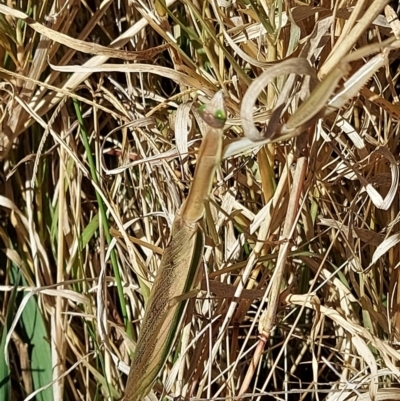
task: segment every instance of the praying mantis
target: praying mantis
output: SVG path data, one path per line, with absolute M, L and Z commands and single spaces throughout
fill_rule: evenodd
M 347 79 L 341 89 L 337 91 L 338 83 L 350 73 L 350 62 L 363 55 L 372 53 L 375 48 L 362 49 L 345 58 L 318 83 L 316 73 L 307 60 L 302 58 L 286 60 L 269 68 L 250 85 L 243 99 L 241 110 L 241 121 L 245 137 L 224 147 L 223 142 L 223 128 L 227 115 L 226 107 L 222 91 L 216 93 L 212 100 L 200 110 L 203 118 L 209 127 L 200 148 L 193 182 L 188 197 L 175 217 L 172 228 L 171 240 L 163 255 L 160 268 L 151 291 L 132 363 L 124 397 L 124 401 L 138 401 L 147 395 L 164 364 L 175 341 L 185 308 L 185 301 L 181 300 L 184 295 L 192 290 L 197 278 L 204 245 L 204 236 L 201 226 L 204 213 L 204 201 L 210 194 L 216 169 L 222 159 L 267 143 L 287 139 L 300 134 L 317 120 L 330 114 L 339 109 L 352 98 L 356 96 L 369 79 L 386 63 L 390 51 L 396 44 L 392 39 L 382 51 L 359 69 L 351 78 Z M 315 87 L 310 95 L 284 123 L 280 123 L 287 98 L 289 89 L 283 90 L 272 113 L 265 133 L 261 134 L 254 125 L 253 116 L 253 108 L 255 101 L 266 85 L 278 76 L 292 74 L 310 76 Z
M 203 117 L 210 126 L 200 148 L 199 159 L 194 178 L 188 197 L 175 217 L 172 229 L 171 241 L 164 253 L 159 271 L 153 285 L 134 356 L 125 394 L 125 401 L 138 400 L 145 396 L 154 380 L 164 364 L 175 339 L 185 306 L 185 302 L 178 302 L 177 298 L 190 291 L 196 278 L 204 245 L 204 236 L 200 226 L 200 222 L 204 213 L 204 197 L 210 193 L 214 176 L 222 150 L 223 139 L 222 128 L 226 119 L 226 110 L 222 92 L 218 92 L 208 106 L 203 111 Z

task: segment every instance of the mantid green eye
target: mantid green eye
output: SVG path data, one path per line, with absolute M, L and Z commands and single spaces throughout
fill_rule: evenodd
M 214 113 L 214 117 L 219 120 L 225 122 L 226 118 L 226 115 L 224 111 L 222 110 L 218 110 Z

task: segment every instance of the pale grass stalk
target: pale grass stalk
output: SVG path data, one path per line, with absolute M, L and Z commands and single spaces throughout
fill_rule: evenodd
M 301 205 L 301 195 L 304 190 L 303 186 L 305 181 L 306 171 L 308 165 L 305 157 L 301 157 L 296 160 L 296 169 L 293 175 L 293 182 L 284 226 L 281 239 L 285 241 L 281 246 L 278 253 L 275 270 L 271 280 L 272 286 L 268 296 L 268 306 L 260 317 L 259 330 L 261 336 L 257 350 L 254 354 L 253 360 L 248 371 L 239 393 L 242 394 L 246 392 L 250 381 L 254 374 L 254 369 L 258 364 L 264 349 L 265 345 L 269 339 L 272 329 L 275 324 L 275 319 L 280 300 L 281 286 L 289 251 L 292 246 L 292 241 L 298 221 L 300 215 L 299 210 L 299 205 Z
M 66 215 L 66 203 L 65 194 L 66 189 L 65 185 L 66 177 L 65 165 L 67 161 L 65 152 L 63 148 L 59 148 L 60 164 L 58 182 L 58 231 L 57 235 L 58 239 L 57 246 L 57 266 L 56 283 L 62 283 L 65 279 L 64 275 L 65 261 L 64 249 L 66 245 L 65 240 L 66 228 L 67 222 L 65 221 Z M 56 365 L 54 366 L 53 379 L 60 377 L 65 369 L 64 363 L 65 359 L 65 318 L 63 315 L 65 308 L 63 300 L 61 297 L 57 297 L 56 300 L 54 322 L 55 320 L 55 326 L 56 336 L 54 337 L 56 354 Z M 55 399 L 58 399 L 63 392 L 64 382 L 61 378 L 53 390 Z M 62 291 L 65 287 L 61 284 L 57 289 Z
M 240 299 L 245 286 L 252 271 L 258 261 L 259 256 L 264 247 L 265 242 L 271 232 L 271 227 L 274 210 L 280 203 L 287 189 L 289 177 L 289 167 L 292 162 L 292 154 L 283 171 L 281 176 L 273 198 L 266 204 L 267 215 L 260 227 L 255 246 L 247 262 L 244 270 L 242 274 L 242 278 L 238 284 L 234 296 L 235 299 Z M 216 354 L 221 341 L 223 340 L 224 333 L 231 321 L 238 303 L 233 301 L 230 305 L 222 323 L 217 340 L 214 344 L 211 355 L 213 355 L 212 360 Z M 267 298 L 267 294 L 271 291 L 272 280 L 266 290 L 262 302 L 265 303 Z M 239 354 L 240 357 L 245 349 L 247 341 L 246 340 Z M 253 324 L 257 321 L 258 316 L 261 315 L 261 310 L 258 308 L 256 318 Z M 235 367 L 239 363 L 240 359 L 239 357 L 233 366 Z M 233 368 L 231 374 L 233 374 L 235 370 Z M 216 395 L 217 397 L 219 394 L 219 390 Z

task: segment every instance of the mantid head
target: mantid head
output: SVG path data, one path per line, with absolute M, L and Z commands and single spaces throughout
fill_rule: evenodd
M 210 126 L 214 128 L 219 129 L 223 128 L 226 120 L 227 114 L 226 109 L 223 92 L 219 90 L 214 96 L 209 103 L 201 105 L 199 109 L 199 112 L 206 123 Z

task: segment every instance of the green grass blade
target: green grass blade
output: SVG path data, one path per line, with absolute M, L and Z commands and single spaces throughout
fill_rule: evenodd
M 7 309 L 5 319 L 5 323 L 2 330 L 0 345 L 0 399 L 6 401 L 11 400 L 11 379 L 10 375 L 11 373 L 8 362 L 6 361 L 8 353 L 8 349 L 5 348 L 6 344 L 6 339 L 8 331 L 12 323 L 13 316 L 15 311 L 15 304 L 17 292 L 17 287 L 19 284 L 20 278 L 20 274 L 17 274 L 14 286 L 7 304 Z
M 128 334 L 132 339 L 132 328 L 128 318 L 126 305 L 121 278 L 116 255 L 113 249 L 110 254 L 113 270 L 115 277 L 123 320 Z M 95 163 L 92 155 L 87 133 L 78 101 L 74 98 L 74 104 L 76 115 L 80 125 L 80 129 L 83 143 L 84 144 L 92 178 L 97 185 L 99 183 Z M 108 244 L 110 244 L 112 239 L 110 233 L 107 215 L 105 207 L 100 195 L 96 192 L 96 196 L 98 203 L 100 212 L 102 217 L 102 221 L 106 238 Z
M 33 391 L 37 390 L 49 384 L 52 380 L 52 361 L 49 337 L 43 317 L 35 296 L 31 296 L 28 301 L 21 315 L 20 324 L 25 338 L 28 344 L 31 363 L 30 366 L 32 378 Z M 51 386 L 36 394 L 36 401 L 53 401 L 53 395 Z M 14 267 L 11 270 L 11 276 L 10 281 L 15 285 L 18 281 L 19 270 Z M 22 285 L 26 286 L 28 284 L 22 276 Z

